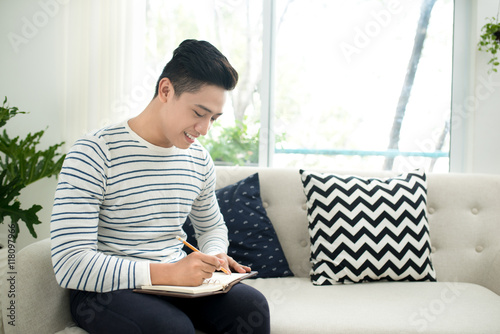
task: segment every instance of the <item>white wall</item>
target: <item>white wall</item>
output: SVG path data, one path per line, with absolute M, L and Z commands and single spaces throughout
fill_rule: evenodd
M 18 116 L 9 123 L 9 134 L 23 136 L 28 132 L 34 132 L 48 127 L 43 139 L 45 145 L 51 145 L 57 142 L 63 141 L 61 116 L 64 112 L 63 87 L 64 68 L 63 47 L 63 20 L 61 10 L 69 0 L 0 0 L 0 76 L 0 100 L 7 96 L 11 105 L 30 112 L 30 115 Z M 455 97 L 459 104 L 471 106 L 462 118 L 454 117 L 459 124 L 452 132 L 453 139 L 451 163 L 453 172 L 467 172 L 500 174 L 500 151 L 497 146 L 500 141 L 500 74 L 487 75 L 487 56 L 475 50 L 480 28 L 484 21 L 484 17 L 496 15 L 498 7 L 498 0 L 456 0 L 466 2 L 470 8 L 463 15 L 468 16 L 470 26 L 462 24 L 457 25 L 469 30 L 470 39 L 465 38 L 466 60 L 460 69 L 463 90 L 457 90 Z M 49 222 L 56 183 L 55 179 L 41 181 L 24 190 L 21 197 L 24 208 L 36 203 L 42 205 L 43 209 L 39 215 L 45 225 L 35 227 L 41 239 L 49 236 Z M 18 242 L 18 250 L 34 241 L 24 227 Z M 6 225 L 1 224 L 0 231 L 5 239 Z
M 497 15 L 499 0 L 455 0 L 455 25 L 453 87 L 453 106 L 451 136 L 450 165 L 450 171 L 456 172 L 500 174 L 500 153 L 497 147 L 500 140 L 500 132 L 496 129 L 500 121 L 500 74 L 496 73 L 488 74 L 488 68 L 489 54 L 477 50 L 477 45 L 482 27 L 486 22 L 485 18 Z
M 488 68 L 487 64 L 491 55 L 484 52 L 477 52 L 477 56 L 475 60 L 475 85 L 474 90 L 476 98 L 476 106 L 474 115 L 473 134 L 471 141 L 471 148 L 472 156 L 470 159 L 470 172 L 500 174 L 500 77 L 500 73 L 487 74 Z M 486 21 L 485 18 L 494 16 L 497 17 L 499 6 L 499 0 L 480 0 L 476 11 L 475 40 L 476 44 L 479 37 L 481 28 Z
M 0 0 L 0 71 L 0 95 L 1 103 L 6 95 L 10 106 L 16 106 L 21 110 L 31 112 L 27 115 L 18 115 L 8 123 L 8 133 L 11 137 L 19 134 L 22 138 L 29 132 L 35 132 L 47 128 L 42 140 L 41 147 L 45 148 L 61 141 L 61 129 L 60 116 L 63 104 L 62 94 L 63 60 L 61 56 L 62 44 L 62 18 L 59 11 L 61 4 L 54 0 Z M 43 208 L 39 215 L 44 224 L 35 228 L 38 233 L 38 240 L 49 236 L 49 223 L 56 184 L 56 179 L 42 180 L 28 187 L 22 192 L 20 200 L 23 208 L 27 208 L 34 204 L 40 204 Z M 34 240 L 21 222 L 23 226 L 17 246 L 18 250 Z M 7 227 L 5 223 L 0 225 L 1 240 L 5 242 Z

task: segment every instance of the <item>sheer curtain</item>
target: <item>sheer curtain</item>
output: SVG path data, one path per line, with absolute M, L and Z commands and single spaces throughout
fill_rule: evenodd
M 145 90 L 143 77 L 144 47 L 146 2 L 130 0 L 75 0 L 68 2 L 64 9 L 64 80 L 64 109 L 62 114 L 63 136 L 68 148 L 83 134 L 129 117 L 139 111 Z

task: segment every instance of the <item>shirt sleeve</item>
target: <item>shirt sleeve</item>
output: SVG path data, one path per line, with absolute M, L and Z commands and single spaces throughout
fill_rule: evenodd
M 227 253 L 229 243 L 228 238 L 228 231 L 223 216 L 220 211 L 215 191 L 216 177 L 215 169 L 213 161 L 207 151 L 206 156 L 207 175 L 205 186 L 197 200 L 193 204 L 190 216 L 195 232 L 200 250 L 204 253 L 214 255 L 222 253 Z
M 107 292 L 115 290 L 135 288 L 142 285 L 146 285 L 150 282 L 149 271 L 149 261 L 133 261 L 115 256 L 106 255 L 98 250 L 98 238 L 99 210 L 106 190 L 107 168 L 109 164 L 109 159 L 104 143 L 93 137 L 87 137 L 76 142 L 72 149 L 67 155 L 59 176 L 58 185 L 56 190 L 51 220 L 51 253 L 53 266 L 57 282 L 63 287 L 72 289 L 101 292 Z

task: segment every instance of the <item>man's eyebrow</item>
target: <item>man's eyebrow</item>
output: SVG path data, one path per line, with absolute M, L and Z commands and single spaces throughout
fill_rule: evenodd
M 214 112 L 208 108 L 204 106 L 199 104 L 196 104 L 194 105 L 212 114 L 214 114 Z M 217 115 L 222 115 L 222 113 L 218 113 Z

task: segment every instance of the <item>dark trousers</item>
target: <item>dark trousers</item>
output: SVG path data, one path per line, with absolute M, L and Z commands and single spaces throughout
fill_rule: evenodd
M 241 283 L 234 285 L 229 293 L 197 298 L 176 298 L 136 293 L 131 290 L 121 290 L 105 293 L 100 293 L 71 290 L 70 297 L 71 314 L 76 324 L 90 333 L 121 334 L 133 333 L 142 334 L 179 333 L 183 334 L 194 333 L 196 328 L 207 333 L 263 333 L 270 334 L 270 321 L 268 304 L 265 298 L 258 290 Z

